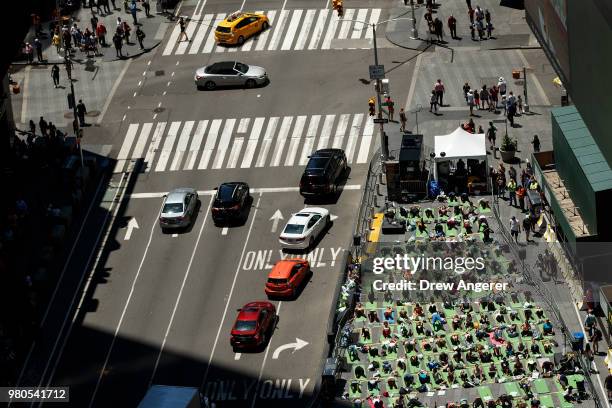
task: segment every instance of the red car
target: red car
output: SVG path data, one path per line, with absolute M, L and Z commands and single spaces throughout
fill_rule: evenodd
M 256 349 L 260 347 L 265 346 L 275 327 L 277 320 L 276 308 L 272 303 L 264 301 L 256 301 L 247 304 L 241 308 L 231 331 L 231 335 L 230 342 L 234 350 Z
M 310 266 L 308 261 L 301 259 L 285 259 L 277 262 L 274 266 L 269 274 L 265 287 L 265 292 L 269 298 L 283 297 L 284 298 L 294 298 L 298 289 L 305 281 L 310 272 Z

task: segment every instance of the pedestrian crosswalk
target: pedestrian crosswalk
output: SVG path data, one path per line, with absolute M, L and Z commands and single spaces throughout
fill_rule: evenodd
M 144 172 L 263 168 L 306 165 L 310 154 L 316 150 L 333 147 L 344 149 L 349 163 L 362 164 L 368 162 L 374 131 L 374 125 L 371 117 L 360 114 L 302 115 L 298 116 L 215 119 L 163 122 L 130 123 L 125 131 L 122 144 L 117 156 L 116 172 L 123 171 L 128 160 L 144 158 Z
M 257 11 L 257 13 L 266 14 L 270 22 L 269 29 L 249 39 L 241 46 L 220 46 L 216 44 L 214 33 L 216 26 L 227 17 L 227 13 L 214 13 L 202 15 L 194 15 L 189 22 L 186 32 L 190 42 L 185 41 L 177 42 L 179 38 L 179 27 L 175 26 L 163 51 L 164 56 L 175 55 L 222 53 L 226 52 L 230 53 L 240 51 L 308 50 L 349 49 L 371 49 L 370 41 L 372 37 L 371 24 L 375 24 L 379 21 L 381 14 L 381 8 L 346 9 L 343 18 L 339 18 L 331 9 L 305 9 Z M 370 25 L 364 24 L 358 21 L 366 22 Z

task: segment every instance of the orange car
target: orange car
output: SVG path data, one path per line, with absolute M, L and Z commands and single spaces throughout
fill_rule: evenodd
M 287 298 L 294 298 L 301 285 L 305 283 L 307 278 L 310 273 L 310 266 L 308 261 L 301 259 L 285 259 L 277 262 L 274 266 L 269 274 L 265 287 L 265 292 L 269 298 L 276 298 L 280 297 Z
M 252 36 L 268 29 L 270 25 L 268 17 L 262 14 L 252 13 L 247 13 L 238 11 L 229 15 L 226 19 L 219 23 L 215 31 L 215 40 L 220 44 L 243 45 L 246 39 Z

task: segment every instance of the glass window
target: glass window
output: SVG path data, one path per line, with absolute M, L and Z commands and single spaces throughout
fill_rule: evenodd
M 182 213 L 183 211 L 183 204 L 181 203 L 166 203 L 162 209 L 162 213 L 169 214 L 173 214 Z
M 306 168 L 307 170 L 316 169 L 324 169 L 328 161 L 328 158 L 320 157 L 314 157 L 309 159 L 309 161 Z
M 246 73 L 248 70 L 248 65 L 241 63 L 237 62 L 235 65 L 235 69 L 240 72 L 242 73 Z
M 235 187 L 234 185 L 221 185 L 217 193 L 217 199 L 221 202 L 232 202 L 233 200 L 234 191 Z
M 284 230 L 284 233 L 291 234 L 300 234 L 303 232 L 304 228 L 304 226 L 303 225 L 293 224 L 287 224 Z
M 216 29 L 217 32 L 222 33 L 229 33 L 231 32 L 231 28 L 229 27 L 222 26 L 218 26 Z
M 251 331 L 256 329 L 256 321 L 246 321 L 240 320 L 236 322 L 234 329 L 238 331 Z
M 285 284 L 287 283 L 287 279 L 271 278 L 269 278 L 268 281 L 269 283 L 274 284 L 280 285 Z

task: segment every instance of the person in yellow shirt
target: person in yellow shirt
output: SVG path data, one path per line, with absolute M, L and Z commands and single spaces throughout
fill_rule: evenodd
M 517 185 L 516 181 L 512 178 L 510 178 L 510 179 L 506 186 L 509 193 L 509 204 L 516 207 L 517 205 L 517 199 L 516 195 Z
M 61 52 L 61 39 L 59 35 L 60 34 L 56 32 L 53 36 L 51 41 L 52 45 L 56 47 L 56 50 L 59 55 Z

